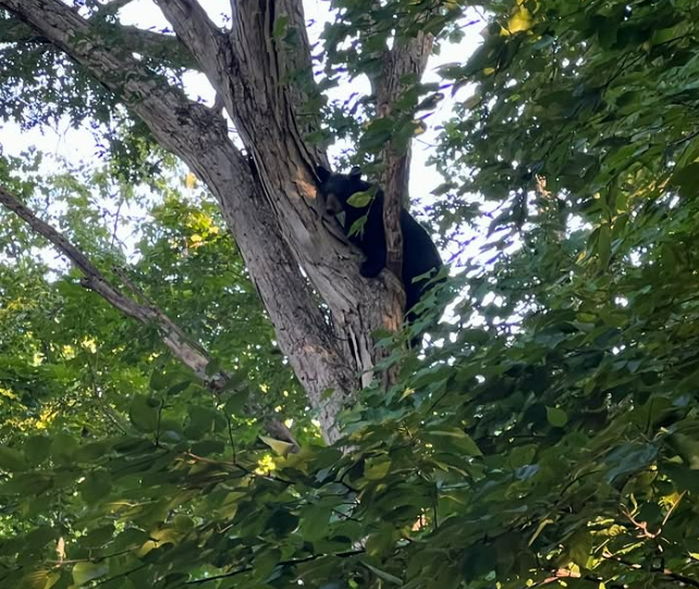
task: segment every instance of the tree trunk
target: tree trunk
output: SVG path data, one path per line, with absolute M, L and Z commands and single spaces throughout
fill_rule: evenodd
M 310 56 L 301 0 L 261 0 L 231 1 L 232 27 L 228 32 L 216 28 L 196 0 L 156 0 L 180 39 L 215 88 L 252 158 L 252 165 L 230 140 L 224 119 L 214 111 L 187 99 L 184 93 L 142 65 L 126 47 L 116 47 L 101 37 L 101 30 L 59 0 L 0 0 L 0 5 L 21 19 L 45 39 L 63 50 L 113 92 L 148 126 L 158 142 L 184 160 L 216 197 L 275 328 L 279 345 L 308 394 L 327 441 L 337 440 L 336 416 L 347 399 L 363 384 L 376 359 L 371 332 L 380 327 L 396 328 L 402 321 L 402 309 L 396 307 L 394 294 L 399 288 L 394 276 L 385 271 L 380 279 L 367 280 L 358 275 L 357 252 L 350 247 L 333 219 L 326 218 L 316 203 L 315 164 L 327 161 L 323 151 L 305 141 L 306 133 L 318 129 L 318 115 L 300 115 L 313 91 Z M 296 31 L 299 42 L 290 47 L 273 34 L 282 14 Z M 306 74 L 305 86 L 289 82 L 300 72 Z M 396 66 L 390 75 L 400 77 L 403 72 Z

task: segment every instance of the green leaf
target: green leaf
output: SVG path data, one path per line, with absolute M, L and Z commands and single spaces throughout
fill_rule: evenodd
M 203 440 L 192 444 L 191 451 L 198 456 L 207 456 L 215 454 L 222 454 L 225 450 L 226 446 L 224 442 L 220 440 Z
M 129 415 L 131 422 L 137 430 L 146 433 L 154 432 L 157 428 L 159 416 L 160 402 L 155 398 L 143 395 L 136 395 L 132 400 L 129 409 Z
M 565 411 L 559 408 L 551 407 L 546 406 L 546 412 L 547 420 L 552 426 L 560 428 L 564 427 L 568 422 L 568 417 Z
M 281 14 L 275 19 L 273 27 L 273 37 L 276 39 L 282 39 L 286 32 L 288 26 L 289 18 L 287 15 Z
M 692 493 L 699 493 L 699 470 L 694 470 L 679 464 L 665 463 L 662 467 L 662 471 L 675 483 L 678 489 L 690 491 Z
M 76 461 L 79 462 L 89 463 L 98 460 L 111 450 L 110 445 L 105 441 L 97 441 L 80 445 L 72 454 Z
M 487 575 L 496 568 L 496 555 L 491 546 L 480 543 L 475 545 L 471 545 L 466 552 L 463 559 L 462 569 L 465 581 L 469 582 L 480 577 Z
M 676 450 L 677 453 L 691 468 L 699 470 L 699 441 L 695 434 L 693 437 L 682 432 L 677 432 L 668 437 L 667 441 L 669 446 Z
M 379 531 L 370 535 L 366 538 L 365 545 L 366 553 L 372 557 L 381 558 L 390 553 L 394 548 L 396 540 L 395 535 L 395 531 L 392 526 L 387 525 L 383 525 Z
M 50 526 L 43 525 L 34 529 L 26 535 L 25 540 L 26 547 L 32 552 L 38 552 L 51 542 L 56 540 L 59 535 L 57 530 Z
M 654 461 L 658 453 L 657 447 L 651 444 L 629 443 L 625 443 L 613 450 L 605 459 L 609 469 L 604 478 L 611 484 L 623 477 L 645 468 Z
M 74 436 L 64 432 L 60 432 L 52 437 L 51 452 L 51 456 L 58 462 L 62 464 L 70 464 L 74 461 L 73 457 L 78 448 L 78 442 Z
M 695 197 L 699 194 L 699 162 L 693 162 L 688 165 L 674 172 L 670 180 L 671 185 L 675 187 L 682 196 L 690 198 Z
M 366 207 L 373 201 L 374 195 L 372 191 L 364 191 L 362 192 L 357 192 L 348 198 L 347 203 L 351 206 L 357 208 L 361 208 Z
M 389 583 L 401 586 L 404 582 L 399 578 L 362 560 L 361 562 L 364 566 L 378 577 L 383 580 Z
M 567 552 L 570 560 L 580 567 L 583 568 L 587 568 L 587 564 L 593 553 L 593 538 L 589 531 L 584 530 L 575 533 L 566 543 Z
M 363 234 L 365 225 L 368 217 L 365 215 L 356 220 L 350 227 L 348 235 L 350 236 L 359 235 Z
M 80 562 L 75 564 L 72 570 L 73 581 L 77 586 L 84 585 L 94 579 L 101 577 L 109 572 L 109 568 L 105 562 L 100 563 Z
M 226 399 L 225 408 L 226 413 L 230 415 L 237 415 L 244 412 L 249 396 L 249 388 L 242 388 L 231 392 Z
M 80 491 L 81 495 L 88 505 L 93 505 L 104 499 L 111 492 L 111 477 L 107 471 L 103 470 L 98 470 L 87 474 L 84 481 L 80 486 Z
M 30 572 L 22 577 L 19 583 L 19 589 L 49 589 L 55 585 L 59 580 L 61 576 L 59 572 L 42 569 Z
M 600 268 L 604 270 L 608 266 L 611 253 L 611 231 L 609 225 L 601 225 L 599 229 L 597 246 Z
M 23 446 L 24 455 L 29 464 L 34 465 L 38 465 L 48 458 L 50 454 L 51 444 L 51 438 L 43 435 L 34 435 L 26 439 Z
M 274 531 L 279 536 L 283 536 L 290 533 L 298 526 L 299 520 L 298 516 L 297 516 L 285 509 L 278 509 L 271 516 L 267 523 L 268 527 Z
M 113 538 L 115 529 L 114 524 L 108 524 L 90 531 L 82 538 L 82 544 L 86 546 L 100 548 L 104 546 Z
M 185 433 L 190 439 L 197 439 L 207 434 L 214 432 L 217 428 L 216 423 L 220 416 L 218 411 L 210 407 L 204 407 L 197 405 L 193 405 L 188 408 L 189 418 L 188 424 Z
M 25 470 L 27 466 L 23 452 L 4 446 L 0 446 L 0 469 L 12 472 L 17 471 Z
M 328 526 L 332 511 L 331 507 L 323 505 L 311 505 L 304 509 L 300 516 L 300 520 L 298 533 L 305 540 L 312 542 L 325 536 L 328 531 Z
M 364 477 L 369 480 L 381 480 L 387 475 L 390 470 L 391 464 L 391 460 L 387 457 L 382 456 L 380 457 L 366 459 L 364 470 Z
M 11 479 L 0 485 L 0 495 L 21 495 L 31 497 L 39 495 L 52 488 L 54 484 L 54 478 L 49 474 L 37 472 L 27 472 L 14 475 Z
M 469 456 L 478 456 L 483 455 L 474 440 L 464 431 L 458 428 L 449 428 L 447 429 L 432 429 L 425 432 L 424 437 L 427 441 L 431 441 L 437 447 L 444 451 L 457 450 L 464 453 Z
M 268 436 L 260 436 L 260 440 L 272 449 L 276 454 L 281 456 L 285 456 L 295 447 L 294 444 L 284 441 L 275 439 Z

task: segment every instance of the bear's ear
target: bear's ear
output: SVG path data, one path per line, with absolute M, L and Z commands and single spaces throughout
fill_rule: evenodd
M 349 175 L 351 179 L 356 180 L 357 180 L 361 179 L 362 173 L 362 169 L 358 166 L 354 166 L 350 171 Z
M 324 167 L 322 166 L 317 166 L 316 169 L 316 174 L 321 182 L 322 183 L 328 180 L 331 175 L 331 172 Z

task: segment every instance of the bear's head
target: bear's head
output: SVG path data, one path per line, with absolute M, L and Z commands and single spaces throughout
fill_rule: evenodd
M 368 190 L 371 184 L 361 179 L 362 173 L 359 167 L 354 167 L 348 175 L 333 173 L 321 166 L 316 167 L 316 173 L 320 181 L 318 188 L 320 195 L 324 198 L 326 211 L 331 214 L 337 214 L 344 211 L 347 206 L 348 199 L 354 194 Z

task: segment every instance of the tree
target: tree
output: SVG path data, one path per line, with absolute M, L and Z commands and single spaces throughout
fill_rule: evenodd
M 295 2 L 231 2 L 231 27 L 227 30 L 218 29 L 197 2 L 158 2 L 177 35 L 175 58 L 187 55 L 187 61 L 207 76 L 243 143 L 247 156 L 234 144 L 222 114 L 190 100 L 176 85 L 169 83 L 157 58 L 173 44 L 173 37 L 143 34 L 141 43 L 147 60 L 136 59 L 126 48 L 139 31 L 121 32 L 115 14 L 121 3 L 94 4 L 86 16 L 57 0 L 53 3 L 7 2 L 0 5 L 10 12 L 10 38 L 17 41 L 18 19 L 29 25 L 24 41 L 30 44 L 48 43 L 66 54 L 140 118 L 161 145 L 184 160 L 215 195 L 276 330 L 279 344 L 306 390 L 329 441 L 338 438 L 334 423 L 343 401 L 358 389 L 357 375 L 371 370 L 377 358 L 371 335 L 379 326 L 395 329 L 402 323 L 402 306 L 395 282 L 361 280 L 355 265 L 346 264 L 347 246 L 336 229 L 323 222 L 322 207 L 316 206 L 314 166 L 327 160 L 322 148 L 306 139 L 320 130 L 318 92 L 311 76 L 312 64 L 301 3 Z M 419 33 L 379 52 L 385 70 L 375 90 L 386 113 L 402 94 L 404 76 L 420 79 L 431 44 L 431 35 Z M 405 184 L 407 158 L 403 151 L 392 151 L 385 156 L 388 184 L 387 222 L 392 235 L 397 235 L 398 204 Z M 389 238 L 391 265 L 399 268 L 400 244 Z M 326 315 L 317 300 L 318 294 L 330 313 Z M 292 301 L 278 293 L 295 293 Z

